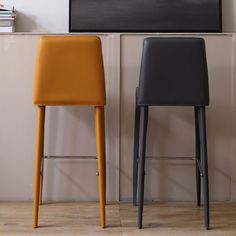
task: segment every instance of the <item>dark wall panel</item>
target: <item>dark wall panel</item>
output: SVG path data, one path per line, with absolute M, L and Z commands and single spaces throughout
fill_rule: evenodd
M 221 0 L 70 0 L 70 32 L 79 32 L 83 31 L 94 32 L 100 31 L 107 32 L 125 32 L 129 31 L 134 32 L 212 32 L 217 32 L 221 31 Z

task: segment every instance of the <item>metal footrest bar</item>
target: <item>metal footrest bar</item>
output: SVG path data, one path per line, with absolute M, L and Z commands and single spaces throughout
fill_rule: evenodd
M 197 158 L 193 157 L 178 157 L 162 156 L 146 156 L 147 159 L 156 160 L 174 160 L 172 161 L 179 160 L 188 160 L 191 161 L 189 160 L 194 160 Z
M 203 177 L 203 172 L 200 161 L 198 159 L 194 159 L 196 160 L 200 173 L 200 176 Z
M 87 159 L 92 160 L 96 160 L 97 158 L 97 156 L 56 156 L 52 155 L 54 156 L 44 156 L 44 159 L 78 159 L 89 160 Z

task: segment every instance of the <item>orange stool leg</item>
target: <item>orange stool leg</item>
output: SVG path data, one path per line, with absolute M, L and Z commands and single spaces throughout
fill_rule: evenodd
M 40 178 L 41 162 L 44 151 L 44 129 L 45 111 L 45 107 L 43 106 L 39 106 L 38 109 L 37 120 L 37 124 L 36 143 L 36 154 L 35 159 L 34 186 L 34 228 L 37 228 L 38 226 L 38 217 L 39 207 L 40 187 Z
M 106 167 L 105 146 L 105 134 L 104 113 L 104 108 L 105 107 L 101 106 L 99 107 L 95 107 L 95 117 L 96 137 L 98 164 L 99 191 L 100 203 L 100 215 L 101 225 L 104 229 L 105 227 L 105 214 L 106 194 Z

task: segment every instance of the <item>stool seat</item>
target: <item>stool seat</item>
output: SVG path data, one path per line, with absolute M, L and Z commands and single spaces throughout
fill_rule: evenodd
M 208 79 L 208 75 L 204 40 L 202 38 L 184 37 L 176 37 L 172 38 L 168 37 L 151 37 L 144 40 L 142 61 L 141 65 L 140 80 L 138 94 L 138 104 L 141 105 L 178 106 L 192 106 L 196 105 L 201 106 L 209 105 Z
M 90 36 L 73 36 L 67 37 L 59 36 L 42 36 L 40 42 L 36 64 L 34 98 L 34 104 L 41 105 L 89 105 L 104 106 L 106 102 L 103 64 L 101 46 L 101 42 L 98 37 Z

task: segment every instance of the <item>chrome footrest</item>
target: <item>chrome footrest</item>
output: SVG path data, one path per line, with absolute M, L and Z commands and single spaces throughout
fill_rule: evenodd
M 187 160 L 191 161 L 192 160 L 196 160 L 195 157 L 178 157 L 162 156 L 146 156 L 147 159 L 156 160 L 174 160 L 172 161 L 179 160 Z
M 97 156 L 53 156 L 55 155 L 51 156 L 50 155 L 48 156 L 44 156 L 44 159 L 84 159 L 82 160 L 86 159 L 85 160 L 89 159 L 90 160 L 97 159 Z

